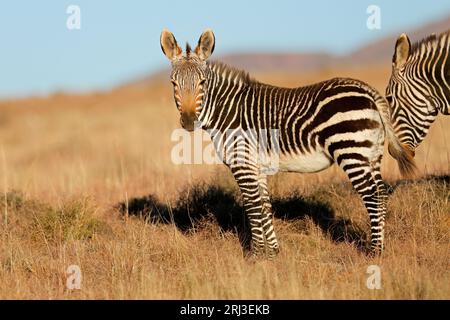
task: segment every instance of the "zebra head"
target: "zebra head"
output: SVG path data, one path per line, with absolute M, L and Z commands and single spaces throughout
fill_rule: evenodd
M 201 111 L 205 95 L 207 76 L 207 68 L 206 59 L 213 53 L 215 42 L 214 33 L 210 30 L 206 30 L 199 39 L 197 47 L 192 51 L 188 43 L 184 55 L 173 34 L 167 30 L 163 30 L 161 34 L 160 43 L 163 52 L 171 62 L 172 67 L 171 76 L 171 80 L 174 90 L 174 97 L 177 108 L 180 113 L 180 123 L 182 127 L 188 131 L 193 131 L 195 122 L 197 121 Z
M 392 73 L 386 91 L 386 98 L 390 105 L 391 111 L 391 120 L 396 133 L 401 143 L 410 151 L 412 156 L 414 156 L 416 148 L 423 140 L 428 132 L 429 128 L 436 117 L 437 113 L 434 99 L 427 85 L 417 77 L 417 72 L 419 67 L 415 57 L 411 56 L 411 42 L 406 34 L 402 34 L 397 40 L 392 62 Z

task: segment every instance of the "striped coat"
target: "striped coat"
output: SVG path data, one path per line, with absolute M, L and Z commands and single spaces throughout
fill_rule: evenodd
M 407 149 L 410 154 L 414 155 L 416 147 L 422 142 L 439 113 L 446 115 L 450 115 L 450 30 L 437 36 L 432 35 L 412 45 L 406 34 L 402 34 L 397 40 L 393 58 L 392 73 L 386 91 L 386 97 L 390 104 L 391 108 L 393 126 L 401 142 Z
M 206 61 L 214 49 L 215 39 L 211 30 L 203 33 L 195 50 L 188 48 L 184 54 L 171 33 L 165 30 L 160 37 L 163 51 L 172 63 L 172 79 L 175 101 L 180 113 L 180 123 L 186 130 L 193 130 L 196 122 L 203 129 L 210 130 L 216 150 L 223 158 L 237 182 L 243 195 L 245 211 L 250 224 L 252 240 L 252 253 L 273 256 L 278 252 L 279 246 L 273 226 L 271 205 L 267 185 L 267 174 L 279 171 L 304 172 L 317 172 L 337 163 L 347 174 L 355 189 L 361 197 L 367 209 L 371 225 L 371 250 L 378 252 L 383 249 L 384 224 L 386 209 L 386 194 L 380 171 L 385 136 L 389 140 L 393 156 L 397 159 L 402 173 L 407 174 L 413 170 L 415 164 L 396 137 L 390 124 L 388 104 L 378 92 L 361 81 L 344 78 L 337 78 L 308 86 L 296 88 L 282 88 L 261 83 L 250 78 L 248 74 L 220 63 Z M 265 157 L 277 159 L 274 171 L 274 162 L 264 162 Z

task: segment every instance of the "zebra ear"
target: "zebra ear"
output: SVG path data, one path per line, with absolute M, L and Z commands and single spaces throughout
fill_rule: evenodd
M 407 35 L 404 33 L 398 37 L 396 44 L 393 59 L 393 64 L 396 69 L 400 69 L 404 65 L 407 60 L 409 56 L 411 44 L 409 39 Z
M 207 30 L 203 32 L 199 39 L 198 44 L 195 50 L 196 55 L 200 58 L 200 59 L 205 60 L 213 53 L 215 46 L 215 37 L 213 32 L 209 29 L 207 29 Z
M 171 32 L 166 29 L 164 29 L 161 34 L 160 38 L 160 42 L 161 48 L 163 52 L 167 57 L 168 59 L 172 61 L 182 56 L 182 49 L 178 46 L 177 42 L 174 36 Z

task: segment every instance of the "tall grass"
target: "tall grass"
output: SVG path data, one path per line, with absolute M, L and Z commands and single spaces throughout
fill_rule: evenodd
M 370 257 L 364 250 L 369 228 L 367 214 L 360 200 L 339 168 L 334 167 L 317 174 L 278 174 L 269 179 L 275 214 L 275 227 L 281 243 L 281 254 L 273 261 L 244 259 L 248 242 L 247 227 L 237 186 L 226 168 L 220 165 L 174 165 L 170 160 L 172 130 L 179 127 L 168 81 L 155 81 L 147 86 L 129 86 L 109 92 L 78 96 L 60 94 L 49 97 L 0 102 L 0 186 L 1 190 L 0 209 L 0 298 L 263 298 L 332 298 L 336 299 L 383 298 L 406 299 L 450 298 L 449 250 L 450 238 L 449 171 L 450 130 L 441 116 L 416 154 L 421 176 L 418 181 L 400 181 L 395 161 L 387 155 L 383 161 L 383 176 L 393 186 L 387 219 L 386 250 L 382 257 Z M 281 85 L 295 86 L 339 75 L 362 79 L 384 91 L 390 69 L 373 67 L 359 70 L 330 70 L 296 77 L 281 75 L 255 75 L 261 80 Z M 380 265 L 382 273 L 382 290 L 370 290 L 366 287 L 367 267 L 373 264 Z M 74 264 L 80 266 L 83 278 L 80 291 L 66 289 L 67 267 Z

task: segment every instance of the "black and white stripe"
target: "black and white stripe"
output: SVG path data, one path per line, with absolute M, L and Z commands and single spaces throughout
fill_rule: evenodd
M 361 197 L 368 211 L 371 227 L 371 248 L 375 251 L 382 251 L 386 206 L 386 193 L 380 172 L 384 141 L 387 134 L 394 155 L 399 161 L 400 167 L 404 172 L 413 165 L 395 136 L 389 120 L 389 112 L 387 102 L 378 92 L 363 82 L 346 78 L 337 78 L 308 86 L 296 88 L 282 88 L 261 83 L 251 79 L 246 73 L 216 62 L 206 62 L 190 52 L 172 62 L 172 74 L 178 84 L 187 79 L 197 82 L 202 78 L 204 84 L 202 104 L 196 110 L 194 118 L 200 122 L 203 129 L 210 130 L 217 152 L 241 161 L 225 161 L 235 178 L 243 195 L 245 211 L 250 223 L 252 239 L 252 251 L 256 254 L 263 252 L 271 256 L 278 252 L 279 248 L 272 222 L 272 210 L 267 188 L 267 178 L 258 148 L 260 138 L 270 142 L 272 137 L 252 134 L 257 131 L 269 135 L 270 129 L 279 132 L 278 143 L 268 143 L 265 147 L 269 154 L 276 154 L 279 158 L 279 171 L 314 172 L 323 170 L 336 163 L 346 172 L 355 189 Z M 184 72 L 186 65 L 197 67 L 195 72 Z M 184 88 L 175 84 L 175 91 L 183 92 Z M 230 131 L 234 137 L 229 138 Z
M 413 154 L 417 146 L 422 142 L 439 112 L 448 116 L 450 112 L 450 30 L 438 36 L 433 35 L 411 46 L 409 39 L 404 33 L 398 38 L 393 59 L 392 75 L 386 90 L 386 97 L 392 108 L 392 121 L 396 132 L 401 142 L 408 147 Z

